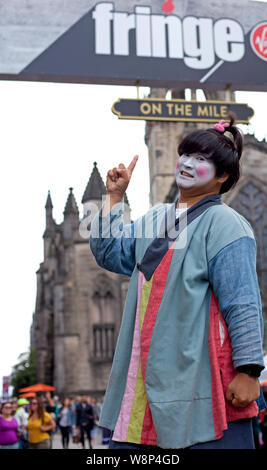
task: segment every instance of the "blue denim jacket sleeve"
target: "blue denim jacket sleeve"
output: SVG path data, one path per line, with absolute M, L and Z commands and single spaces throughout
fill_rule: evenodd
M 226 246 L 217 253 L 210 261 L 208 266 L 209 280 L 219 304 L 221 312 L 227 324 L 233 352 L 232 357 L 235 368 L 242 365 L 249 364 L 257 364 L 264 367 L 262 342 L 263 332 L 263 327 L 262 308 L 257 274 L 256 269 L 256 244 L 254 239 L 247 236 L 244 236 Z
M 69 408 L 68 411 L 68 426 L 75 426 L 75 417 L 73 412 L 71 408 Z
M 92 222 L 91 227 L 90 239 L 89 241 L 91 250 L 95 258 L 98 265 L 112 272 L 131 276 L 136 263 L 135 254 L 135 223 L 127 224 L 124 225 L 122 221 L 123 209 L 123 201 L 122 201 L 113 207 L 110 213 L 103 217 L 102 216 L 102 208 L 96 215 Z

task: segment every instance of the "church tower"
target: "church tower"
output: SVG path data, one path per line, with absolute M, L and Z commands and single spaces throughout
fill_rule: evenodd
M 177 122 L 147 121 L 146 126 L 145 141 L 148 148 L 149 160 L 150 186 L 150 204 L 153 206 L 165 200 L 171 185 L 174 179 L 174 173 L 177 157 L 177 149 L 178 143 L 183 137 L 185 130 L 185 124 Z M 150 98 L 165 98 L 168 90 L 164 88 L 152 88 L 150 94 Z M 184 98 L 184 92 L 181 91 L 180 96 Z
M 51 279 L 53 279 L 55 271 L 55 243 L 57 226 L 53 218 L 53 206 L 50 192 L 49 190 L 45 206 L 46 218 L 45 230 L 43 235 L 44 245 L 44 259 L 36 273 L 37 277 L 37 292 L 35 308 L 31 330 L 31 346 L 35 351 L 37 371 L 43 383 L 53 383 L 54 353 L 54 340 L 53 327 L 54 317 L 53 304 L 54 300 L 51 285 Z
M 31 332 L 31 342 L 36 351 L 38 381 L 55 385 L 58 394 L 63 395 L 87 394 L 97 396 L 104 394 L 111 367 L 129 281 L 128 277 L 106 271 L 97 265 L 89 247 L 89 237 L 90 223 L 86 231 L 80 230 L 88 214 L 88 209 L 94 205 L 100 209 L 102 202 L 102 197 L 106 195 L 106 188 L 95 162 L 82 198 L 83 216 L 80 220 L 78 207 L 72 187 L 69 191 L 64 210 L 62 223 L 58 224 L 54 221 L 52 211 L 53 207 L 50 192 L 46 202 L 46 226 L 44 234 L 44 259 L 37 273 L 37 294 L 36 305 Z M 125 197 L 126 224 L 130 222 L 130 210 L 126 194 Z

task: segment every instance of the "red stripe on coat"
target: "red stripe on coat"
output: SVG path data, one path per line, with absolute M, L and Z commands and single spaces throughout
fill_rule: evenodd
M 209 330 L 209 348 L 211 372 L 213 414 L 215 434 L 217 439 L 222 436 L 223 430 L 227 428 L 227 422 L 257 416 L 258 412 L 258 407 L 255 401 L 245 407 L 234 407 L 225 397 L 229 385 L 238 373 L 234 367 L 232 356 L 232 349 L 230 337 L 228 331 L 227 325 L 220 311 L 219 303 L 212 289 L 211 295 Z M 220 334 L 220 322 L 224 332 L 224 338 L 222 344 Z
M 150 294 L 145 314 L 141 335 L 141 363 L 143 379 L 145 384 L 147 362 L 151 340 L 158 312 L 166 284 L 168 274 L 173 254 L 173 248 L 174 242 L 158 266 L 154 273 Z M 148 403 L 147 405 L 143 423 L 141 438 L 141 442 L 145 442 L 147 437 L 148 429 L 150 429 L 149 434 L 156 438 L 156 434 L 150 409 Z
M 208 341 L 209 347 L 210 367 L 211 373 L 212 406 L 213 418 L 214 425 L 215 439 L 218 439 L 223 436 L 223 430 L 227 429 L 227 425 L 225 403 L 222 382 L 221 383 L 220 367 L 218 355 L 218 350 L 221 348 L 218 315 L 218 306 L 212 289 L 211 292 L 210 312 L 209 319 L 209 337 Z
M 146 406 L 142 429 L 141 434 L 141 438 L 140 443 L 142 444 L 153 445 L 157 445 L 157 436 L 152 417 L 151 411 L 148 403 L 147 402 Z

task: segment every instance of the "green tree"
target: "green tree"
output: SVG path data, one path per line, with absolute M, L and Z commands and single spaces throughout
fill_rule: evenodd
M 27 387 L 36 383 L 36 371 L 35 352 L 32 348 L 29 352 L 22 353 L 18 358 L 19 362 L 13 366 L 11 376 L 11 385 L 14 387 L 13 392 L 13 396 L 18 396 L 19 392 L 17 391 L 21 388 Z

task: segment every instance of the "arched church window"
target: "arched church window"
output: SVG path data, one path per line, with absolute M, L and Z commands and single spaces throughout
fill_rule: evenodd
M 115 331 L 115 324 L 93 324 L 93 357 L 96 359 L 108 359 L 112 360 L 113 359 L 115 343 L 115 339 L 114 335 Z
M 115 348 L 115 310 L 116 306 L 114 300 L 114 295 L 113 293 L 115 288 L 111 280 L 105 275 L 102 274 L 96 278 L 94 292 L 92 298 L 96 308 L 95 322 L 92 326 L 93 344 L 93 349 L 92 354 L 94 359 L 112 360 Z

